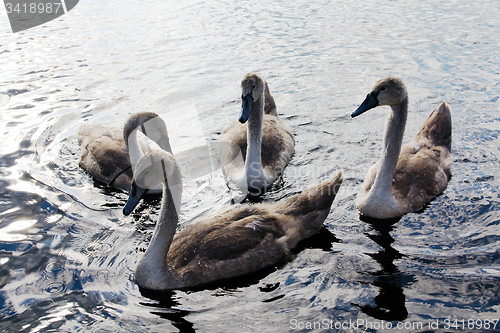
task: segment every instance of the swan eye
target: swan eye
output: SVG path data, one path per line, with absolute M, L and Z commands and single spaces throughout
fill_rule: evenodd
M 382 87 L 381 90 L 381 91 L 385 91 L 386 89 L 386 87 Z

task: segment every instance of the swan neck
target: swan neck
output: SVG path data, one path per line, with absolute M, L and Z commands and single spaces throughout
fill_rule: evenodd
M 247 136 L 247 149 L 245 165 L 247 172 L 251 169 L 256 169 L 254 168 L 262 169 L 261 148 L 262 150 L 262 130 L 264 111 L 264 99 L 262 95 L 259 99 L 252 104 L 252 107 L 248 121 Z
M 150 289 L 168 289 L 174 281 L 171 273 L 168 269 L 166 257 L 173 240 L 178 222 L 178 211 L 180 204 L 180 199 L 176 198 L 176 192 L 172 196 L 172 192 L 168 187 L 164 185 L 159 219 L 154 230 L 150 243 L 143 257 L 140 261 L 137 267 L 135 276 L 138 284 Z
M 407 117 L 408 100 L 406 99 L 399 104 L 391 106 L 391 111 L 387 119 L 383 142 L 383 148 L 380 160 L 380 168 L 374 183 L 374 189 L 382 190 L 391 194 L 392 196 L 392 181 L 394 172 L 398 162 L 402 144 Z
M 132 131 L 128 137 L 124 138 L 129 151 L 130 159 L 132 167 L 136 166 L 135 165 L 138 161 L 144 154 L 138 140 L 137 129 Z

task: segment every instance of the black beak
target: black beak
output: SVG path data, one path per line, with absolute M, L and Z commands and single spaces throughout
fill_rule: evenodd
M 362 103 L 351 115 L 351 117 L 355 117 L 365 112 L 370 109 L 377 107 L 379 104 L 379 102 L 375 94 L 373 92 L 369 94 L 368 94 L 364 101 Z
M 133 211 L 138 204 L 139 202 L 145 195 L 148 191 L 148 189 L 143 188 L 137 185 L 135 181 L 134 181 L 131 186 L 128 200 L 126 204 L 123 209 L 123 214 L 127 216 L 128 215 Z
M 242 97 L 242 111 L 241 115 L 239 119 L 240 123 L 244 123 L 248 120 L 250 113 L 253 101 L 251 94 L 251 93 L 248 94 Z

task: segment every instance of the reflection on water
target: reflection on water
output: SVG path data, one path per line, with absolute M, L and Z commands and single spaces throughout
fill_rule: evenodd
M 176 294 L 172 291 L 156 292 L 158 291 L 151 291 L 140 288 L 141 295 L 148 299 L 154 300 L 158 303 L 151 303 L 151 301 L 144 301 L 139 304 L 158 310 L 151 310 L 151 313 L 165 319 L 168 319 L 179 331 L 186 332 L 195 332 L 194 324 L 185 319 L 190 313 L 190 311 L 177 309 L 174 308 L 181 305 L 176 299 Z
M 88 0 L 59 19 L 14 35 L 5 20 L 0 25 L 0 208 L 0 331 L 257 331 L 289 331 L 291 319 L 302 323 L 327 321 L 342 322 L 359 319 L 412 323 L 451 318 L 481 320 L 498 318 L 500 286 L 500 114 L 498 108 L 500 62 L 498 58 L 500 10 L 498 2 L 419 2 L 418 7 L 395 1 L 358 2 L 316 1 L 290 3 L 215 1 L 162 2 L 154 0 L 117 6 L 113 3 Z M 300 244 L 288 261 L 259 274 L 200 290 L 152 294 L 139 289 L 133 281 L 133 272 L 148 243 L 158 216 L 158 197 L 144 202 L 133 215 L 125 218 L 121 212 L 127 193 L 95 183 L 78 166 L 77 129 L 85 122 L 94 122 L 118 129 L 133 112 L 155 111 L 166 121 L 173 149 L 186 164 L 184 191 L 179 228 L 231 206 L 232 196 L 217 165 L 212 165 L 213 152 L 206 152 L 228 122 L 239 115 L 242 77 L 252 70 L 267 80 L 282 118 L 292 127 L 296 142 L 296 152 L 277 185 L 259 200 L 272 203 L 297 193 L 342 169 L 345 179 L 321 233 Z M 360 220 L 354 202 L 367 170 L 379 157 L 386 110 L 377 111 L 353 123 L 349 115 L 375 81 L 390 74 L 401 77 L 409 90 L 408 138 L 413 137 L 428 113 L 444 99 L 450 106 L 453 119 L 453 176 L 446 191 L 421 212 L 408 214 L 390 224 Z M 190 166 L 188 150 L 200 155 L 200 165 Z
M 399 222 L 400 218 L 385 220 L 379 220 L 361 216 L 361 220 L 371 225 L 377 234 L 372 234 L 366 233 L 366 236 L 382 247 L 382 250 L 376 253 L 367 254 L 371 257 L 381 266 L 380 270 L 374 273 L 369 273 L 374 277 L 372 284 L 380 289 L 380 292 L 374 299 L 376 306 L 374 307 L 367 305 L 361 306 L 362 311 L 372 317 L 377 319 L 389 321 L 401 321 L 407 318 L 408 312 L 405 305 L 405 296 L 403 292 L 402 279 L 402 274 L 398 268 L 394 263 L 394 260 L 404 257 L 400 252 L 394 249 L 391 245 L 394 241 L 390 233 L 393 229 L 393 224 Z

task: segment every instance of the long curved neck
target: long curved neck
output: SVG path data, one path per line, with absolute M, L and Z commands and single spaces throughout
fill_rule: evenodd
M 262 95 L 258 100 L 253 103 L 248 121 L 247 134 L 247 147 L 245 167 L 247 178 L 255 178 L 263 175 L 262 168 L 262 160 L 261 156 L 262 144 L 262 131 L 264 111 L 264 99 Z
M 140 145 L 139 142 L 137 134 L 137 129 L 133 130 L 127 138 L 125 138 L 127 146 L 129 151 L 130 159 L 132 166 L 134 166 L 137 162 L 144 154 Z
M 394 172 L 398 162 L 404 134 L 407 117 L 408 102 L 407 98 L 399 104 L 391 106 L 391 112 L 386 123 L 386 129 L 384 134 L 383 147 L 382 153 L 380 159 L 380 167 L 373 185 L 372 190 L 374 192 L 383 192 L 392 195 L 392 181 Z
M 131 163 L 133 167 L 137 162 L 144 154 L 138 138 L 138 133 L 139 129 L 137 128 L 131 132 L 127 138 L 124 138 L 128 147 Z M 156 142 L 160 148 L 172 154 L 172 152 L 169 140 L 168 133 L 163 133 L 160 137 Z M 147 131 L 143 128 L 141 130 L 147 137 Z
M 169 138 L 167 130 L 165 126 L 158 126 L 157 127 L 158 132 L 153 135 L 154 139 L 150 136 L 150 132 L 148 129 L 148 125 L 152 124 L 153 125 L 161 125 L 157 122 L 161 122 L 164 125 L 163 121 L 159 117 L 152 119 L 155 121 L 151 123 L 148 122 L 141 124 L 140 128 L 143 134 L 154 141 L 161 149 L 168 152 L 172 154 L 172 150 L 170 145 Z
M 173 287 L 174 280 L 171 273 L 168 268 L 166 258 L 174 236 L 178 222 L 178 211 L 180 204 L 180 199 L 174 199 L 181 193 L 171 193 L 170 189 L 164 185 L 160 214 L 158 221 L 155 228 L 149 245 L 143 257 L 138 264 L 135 274 L 136 282 L 140 285 L 149 289 L 165 289 Z

